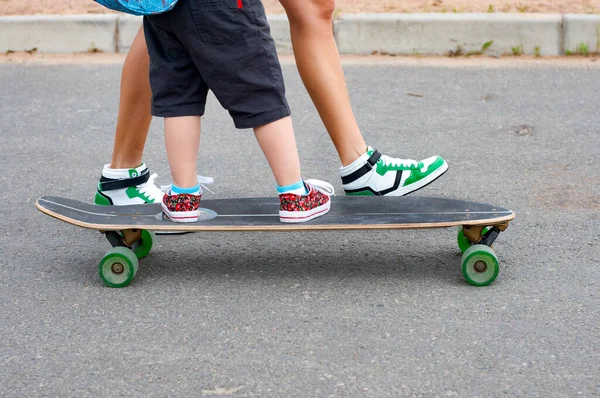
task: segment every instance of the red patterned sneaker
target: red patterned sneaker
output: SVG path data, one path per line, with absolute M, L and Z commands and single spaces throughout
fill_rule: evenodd
M 173 194 L 169 193 L 164 195 L 162 203 L 162 209 L 165 215 L 172 221 L 182 223 L 198 221 L 199 215 L 199 208 L 201 197 L 203 195 L 185 194 Z
M 331 200 L 329 196 L 334 195 L 334 189 L 332 185 L 326 182 L 318 180 L 306 180 L 304 182 L 309 193 L 306 195 L 300 195 L 288 193 L 280 194 L 280 209 L 279 213 L 281 222 L 288 223 L 296 223 L 305 222 L 326 214 L 330 209 Z

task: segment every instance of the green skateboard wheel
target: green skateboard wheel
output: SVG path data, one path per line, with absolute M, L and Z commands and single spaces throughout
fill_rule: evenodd
M 137 247 L 135 248 L 134 252 L 137 258 L 140 259 L 146 257 L 150 252 L 153 246 L 155 239 L 155 234 L 151 231 L 146 230 L 142 230 L 141 237 Z
M 120 288 L 129 285 L 133 279 L 137 271 L 139 262 L 133 251 L 125 247 L 114 247 L 108 251 L 99 264 L 99 273 L 102 280 L 108 287 Z
M 492 283 L 496 278 L 499 272 L 499 266 L 497 257 L 492 248 L 485 245 L 477 244 L 469 247 L 462 255 L 462 273 L 465 280 L 470 284 L 476 286 L 486 286 Z

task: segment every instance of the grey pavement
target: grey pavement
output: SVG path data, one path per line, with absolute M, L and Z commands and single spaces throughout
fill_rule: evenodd
M 120 65 L 50 65 L 0 64 L 0 199 L 0 396 L 242 396 L 491 397 L 510 396 L 549 397 L 598 396 L 600 388 L 600 168 L 599 68 L 543 65 L 463 67 L 367 64 L 345 66 L 353 104 L 368 142 L 391 155 L 418 157 L 441 154 L 451 166 L 444 178 L 416 194 L 494 203 L 515 210 L 517 218 L 495 244 L 502 270 L 494 285 L 481 289 L 463 282 L 454 230 L 289 233 L 214 233 L 161 237 L 149 258 L 143 260 L 133 284 L 125 289 L 107 289 L 98 278 L 97 263 L 110 246 L 98 232 L 79 229 L 40 214 L 33 205 L 38 196 L 53 194 L 91 201 L 102 165 L 110 160 L 119 89 Z M 214 198 L 274 195 L 273 179 L 251 132 L 237 131 L 213 97 L 204 121 L 199 172 L 215 177 Z M 305 177 L 329 180 L 341 191 L 336 154 L 302 86 L 294 65 L 284 67 Z M 145 159 L 162 184 L 170 182 L 160 121 L 153 121 Z

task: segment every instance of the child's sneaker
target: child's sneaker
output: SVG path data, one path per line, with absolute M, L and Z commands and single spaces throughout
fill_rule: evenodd
M 326 182 L 318 180 L 306 180 L 304 183 L 308 194 L 304 195 L 300 195 L 292 193 L 284 193 L 279 195 L 280 199 L 280 209 L 279 213 L 281 222 L 288 223 L 296 223 L 305 222 L 326 214 L 330 209 L 331 200 L 330 196 L 334 194 L 334 189 L 332 185 Z
M 100 205 L 128 205 L 161 202 L 164 194 L 159 187 L 155 185 L 156 174 L 150 175 L 148 169 L 144 163 L 138 167 L 130 169 L 110 169 L 109 165 L 104 166 L 95 197 L 94 203 Z
M 172 221 L 182 223 L 197 222 L 199 218 L 199 207 L 202 194 L 172 194 L 170 190 L 169 193 L 165 194 L 162 203 L 162 209 L 165 215 Z
M 214 193 L 204 184 L 213 184 L 215 180 L 211 177 L 197 176 L 198 180 L 197 186 L 190 188 L 178 188 L 173 185 L 162 186 L 161 190 L 166 193 L 163 198 L 161 204 L 163 212 L 171 221 L 184 223 L 191 222 L 198 222 L 200 213 L 200 203 L 202 195 L 202 188 L 206 188 L 209 192 Z
M 340 168 L 340 174 L 342 178 L 343 187 L 347 195 L 402 196 L 422 188 L 437 179 L 447 171 L 449 165 L 439 156 L 435 156 L 419 161 L 408 159 L 391 158 L 370 147 L 366 153 L 350 165 Z

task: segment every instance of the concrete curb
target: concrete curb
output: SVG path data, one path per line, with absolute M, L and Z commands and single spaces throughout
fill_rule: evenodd
M 101 14 L 97 15 L 42 16 L 0 17 L 0 51 L 22 51 L 35 49 L 39 52 L 56 53 L 83 52 L 97 50 L 105 52 L 113 52 L 117 51 L 116 44 L 117 19 L 114 15 Z
M 600 16 L 594 15 L 582 15 L 572 14 L 564 16 L 564 38 L 563 43 L 565 52 L 572 52 L 576 53 L 582 51 L 582 44 L 589 52 L 600 52 Z
M 377 53 L 395 55 L 433 54 L 438 55 L 480 53 L 485 43 L 493 43 L 485 50 L 485 54 L 498 55 L 517 53 L 546 56 L 552 56 L 580 52 L 598 52 L 600 48 L 600 16 L 572 14 L 509 14 L 493 13 L 485 14 L 455 13 L 439 14 L 345 14 L 334 22 L 334 34 L 340 53 L 357 55 Z M 55 53 L 83 52 L 97 50 L 108 52 L 126 52 L 141 24 L 141 18 L 120 14 L 103 14 L 97 15 L 0 17 L 0 52 L 30 50 L 36 47 L 38 52 Z M 269 19 L 271 30 L 279 52 L 286 55 L 292 52 L 288 21 L 284 15 L 271 15 Z
M 366 14 L 364 15 L 346 15 L 334 24 L 334 31 L 340 52 L 347 54 L 369 54 L 376 52 L 387 54 L 426 54 L 445 55 L 451 52 L 465 54 L 481 51 L 485 42 L 493 42 L 485 52 L 496 55 L 511 54 L 514 48 L 524 54 L 534 54 L 537 48 L 540 55 L 552 56 L 561 54 L 562 15 L 536 14 Z
M 117 23 L 117 34 L 118 52 L 127 52 L 142 23 L 142 18 L 129 15 L 116 15 Z M 289 26 L 287 18 L 283 15 L 273 15 L 268 17 L 271 28 L 271 33 L 277 46 L 277 50 L 282 54 L 288 54 L 292 52 Z M 2 51 L 1 46 L 0 51 Z

